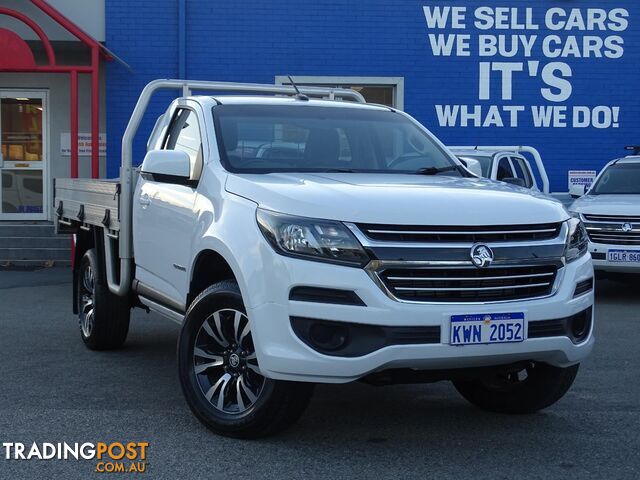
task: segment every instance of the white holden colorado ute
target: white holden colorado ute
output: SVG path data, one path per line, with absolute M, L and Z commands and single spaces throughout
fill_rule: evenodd
M 533 154 L 543 183 L 543 189 L 546 194 L 549 190 L 547 174 L 538 151 L 532 147 L 449 147 L 450 151 L 473 173 L 477 176 L 491 179 L 539 191 L 535 175 L 530 162 L 521 152 L 525 151 Z
M 303 413 L 315 383 L 343 383 L 359 380 L 378 385 L 450 380 L 466 400 L 485 410 L 526 414 L 552 405 L 570 389 L 580 363 L 593 350 L 593 270 L 584 226 L 558 203 L 523 188 L 473 177 L 429 131 L 405 113 L 383 106 L 366 104 L 358 93 L 348 90 L 216 82 L 154 81 L 143 90 L 123 137 L 120 180 L 56 180 L 55 193 L 58 231 L 75 233 L 74 302 L 83 340 L 90 349 L 117 348 L 126 340 L 131 307 L 152 310 L 182 324 L 178 345 L 179 376 L 188 406 L 203 423 L 219 434 L 248 438 L 272 434 L 292 424 Z M 170 88 L 184 91 L 157 121 L 140 169 L 132 168 L 132 141 L 153 91 Z M 217 92 L 215 96 L 190 96 L 190 90 Z
M 570 208 L 571 214 L 584 222 L 589 238 L 589 247 L 596 271 L 605 275 L 621 273 L 640 274 L 640 147 L 626 147 L 636 153 L 632 155 L 609 162 L 598 176 L 586 194 L 584 186 L 575 185 L 570 193 L 577 199 Z

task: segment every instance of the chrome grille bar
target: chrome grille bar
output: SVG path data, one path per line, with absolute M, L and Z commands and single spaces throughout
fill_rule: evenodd
M 390 234 L 413 235 L 449 235 L 453 234 L 458 235 L 478 235 L 476 234 L 491 235 L 518 234 L 547 233 L 553 233 L 557 231 L 556 229 L 523 230 L 513 230 L 477 231 L 455 231 L 419 230 L 384 230 L 370 229 L 365 232 L 373 234 Z
M 369 240 L 384 243 L 428 243 L 432 242 L 439 243 L 448 242 L 467 243 L 490 242 L 516 242 L 549 240 L 558 238 L 560 234 L 562 223 L 552 223 L 550 224 L 516 225 L 486 226 L 440 226 L 360 224 L 355 227 Z
M 442 287 L 438 288 L 436 287 L 432 288 L 416 287 L 393 287 L 394 290 L 399 291 L 472 291 L 490 291 L 495 290 L 516 289 L 549 286 L 549 281 L 544 283 L 521 285 L 516 285 L 492 287 L 471 287 L 467 288 L 461 287 Z
M 609 223 L 623 223 L 627 222 L 632 223 L 640 223 L 640 216 L 628 215 L 603 215 L 587 214 L 583 214 L 584 219 L 588 222 Z
M 526 278 L 543 277 L 552 276 L 555 274 L 551 272 L 547 273 L 544 273 L 528 275 L 512 275 L 504 276 L 482 277 L 411 277 L 387 277 L 388 280 L 401 281 L 438 281 L 442 280 L 455 281 L 467 281 L 471 279 L 476 280 L 491 280 L 514 279 Z
M 591 224 L 588 224 L 590 225 L 586 227 L 587 231 L 597 233 L 601 232 L 602 233 L 612 233 L 621 232 L 622 230 L 621 228 L 609 227 L 604 228 L 600 227 L 596 227 Z M 626 233 L 640 233 L 640 228 L 634 228 L 628 232 L 623 232 Z M 618 225 L 620 224 L 615 224 Z
M 625 235 L 621 235 L 613 233 L 611 234 L 598 233 L 594 233 L 590 235 L 593 237 L 600 237 L 606 239 L 615 239 L 636 240 L 640 240 L 640 235 L 633 237 L 635 236 Z

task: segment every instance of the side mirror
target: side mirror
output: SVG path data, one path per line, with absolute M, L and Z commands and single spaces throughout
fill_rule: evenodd
M 583 185 L 571 185 L 569 192 L 570 196 L 573 198 L 577 198 L 582 197 L 585 193 L 586 187 Z
M 190 157 L 186 152 L 178 150 L 151 150 L 146 155 L 142 164 L 141 169 L 141 174 L 150 174 L 154 180 L 176 183 L 189 180 L 190 174 Z
M 477 177 L 482 178 L 482 168 L 480 162 L 474 159 L 470 158 L 460 159 L 460 160 L 465 166 L 467 170 Z
M 502 179 L 503 182 L 521 187 L 525 187 L 525 182 L 523 179 L 514 177 L 506 177 Z

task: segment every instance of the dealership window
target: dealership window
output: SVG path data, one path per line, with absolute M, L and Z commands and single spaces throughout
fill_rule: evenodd
M 330 76 L 293 76 L 293 79 L 298 86 L 317 86 L 352 89 L 362 94 L 367 102 L 386 105 L 402 110 L 404 107 L 404 77 L 352 77 Z M 276 84 L 285 85 L 291 84 L 287 76 L 276 76 L 275 79 Z

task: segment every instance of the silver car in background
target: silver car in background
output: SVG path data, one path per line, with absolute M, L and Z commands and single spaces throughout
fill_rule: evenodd
M 611 161 L 605 167 L 596 179 L 592 187 L 585 193 L 583 186 L 575 186 L 570 193 L 576 199 L 570 208 L 572 215 L 579 218 L 584 222 L 589 238 L 589 250 L 592 256 L 595 269 L 601 272 L 628 273 L 640 273 L 640 148 L 629 147 L 635 151 L 633 155 Z
M 473 173 L 479 176 L 539 191 L 535 175 L 529 160 L 519 152 L 517 147 L 510 149 L 495 149 L 475 147 L 449 147 L 453 154 Z

